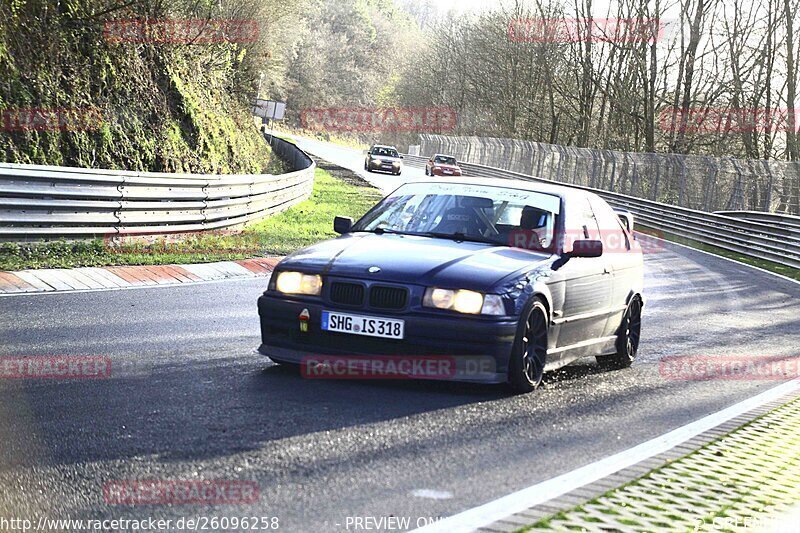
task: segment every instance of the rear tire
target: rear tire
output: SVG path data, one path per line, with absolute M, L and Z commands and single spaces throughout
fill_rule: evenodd
M 630 367 L 637 357 L 641 334 L 641 319 L 642 303 L 641 299 L 637 296 L 630 302 L 623 318 L 617 335 L 616 348 L 617 352 L 613 355 L 599 356 L 597 358 L 598 363 L 611 369 L 622 369 Z
M 517 334 L 509 364 L 509 384 L 516 393 L 527 393 L 531 392 L 540 386 L 542 382 L 548 346 L 548 316 L 546 308 L 542 300 L 537 297 L 521 316 Z

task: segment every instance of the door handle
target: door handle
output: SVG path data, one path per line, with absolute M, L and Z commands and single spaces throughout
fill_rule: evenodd
M 613 273 L 613 271 L 610 267 L 606 266 L 605 268 L 604 266 L 604 271 L 603 273 L 604 275 L 608 275 Z

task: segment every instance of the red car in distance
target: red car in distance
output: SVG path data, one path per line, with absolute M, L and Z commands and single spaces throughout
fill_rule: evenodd
M 455 157 L 441 154 L 436 154 L 427 161 L 425 171 L 426 175 L 435 176 L 462 176 L 462 170 Z

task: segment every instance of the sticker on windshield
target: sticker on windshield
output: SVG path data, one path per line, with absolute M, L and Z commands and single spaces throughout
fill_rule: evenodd
M 414 183 L 404 185 L 391 197 L 420 194 L 433 195 L 444 195 L 467 196 L 490 198 L 494 203 L 501 202 L 519 203 L 526 205 L 533 205 L 557 215 L 560 213 L 560 198 L 556 195 L 518 189 L 512 189 L 495 186 L 488 186 L 452 183 Z

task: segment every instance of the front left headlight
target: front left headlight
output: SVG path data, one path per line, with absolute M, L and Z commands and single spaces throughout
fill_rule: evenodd
M 423 306 L 434 308 L 454 311 L 466 314 L 479 314 L 501 316 L 506 314 L 502 298 L 498 295 L 491 294 L 485 295 L 479 292 L 467 290 L 454 290 L 431 287 L 426 290 L 423 300 Z
M 291 294 L 317 296 L 321 294 L 322 284 L 322 280 L 321 276 L 289 271 L 285 271 L 278 274 L 275 286 L 276 290 L 285 294 Z

